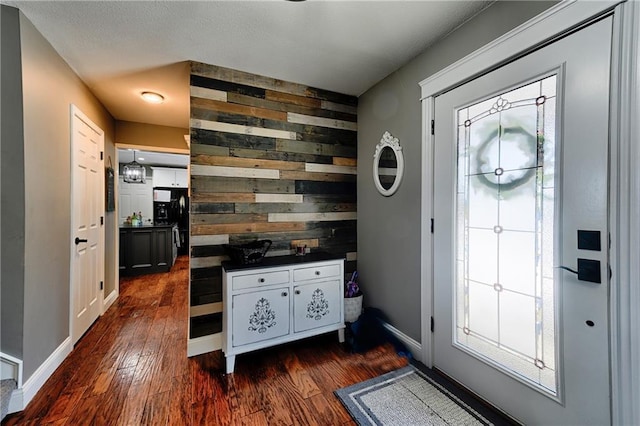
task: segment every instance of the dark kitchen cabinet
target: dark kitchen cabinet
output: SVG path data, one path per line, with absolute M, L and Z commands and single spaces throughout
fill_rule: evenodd
M 120 229 L 120 276 L 130 276 L 147 274 L 151 273 L 168 272 L 171 268 L 175 260 L 174 226 L 170 225 L 147 225 L 143 226 L 122 226 Z

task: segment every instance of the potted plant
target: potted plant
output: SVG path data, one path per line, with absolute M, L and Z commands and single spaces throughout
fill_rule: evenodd
M 354 271 L 350 280 L 345 284 L 344 311 L 344 318 L 345 322 L 355 322 L 362 312 L 362 308 L 363 294 L 357 282 L 358 275 L 357 271 Z

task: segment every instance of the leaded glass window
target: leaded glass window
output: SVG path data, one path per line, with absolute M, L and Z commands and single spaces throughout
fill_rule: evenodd
M 457 264 L 455 295 L 455 343 L 495 366 L 552 394 L 557 395 L 556 374 L 555 298 L 553 262 L 554 246 L 556 95 L 557 75 L 553 75 L 457 110 L 457 137 L 458 149 L 456 254 Z

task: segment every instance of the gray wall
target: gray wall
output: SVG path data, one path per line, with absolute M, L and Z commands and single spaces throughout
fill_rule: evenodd
M 33 373 L 69 335 L 70 223 L 70 105 L 74 104 L 105 132 L 105 151 L 113 156 L 114 120 L 84 84 L 24 15 L 20 14 L 20 25 L 24 111 L 23 115 L 24 127 L 25 224 L 24 313 L 23 341 L 24 380 L 28 379 Z M 105 226 L 106 247 L 114 247 L 114 229 Z M 113 272 L 115 265 L 113 252 L 105 260 L 105 270 Z M 115 220 L 107 215 L 106 225 L 115 226 Z
M 421 221 L 420 215 L 421 193 L 421 110 L 419 82 L 451 64 L 550 7 L 555 2 L 498 1 L 488 8 L 373 87 L 359 98 L 358 117 L 358 265 L 361 284 L 365 293 L 365 305 L 380 308 L 387 314 L 392 325 L 416 341 L 421 341 L 420 296 L 420 270 L 421 260 L 420 243 Z M 396 195 L 386 198 L 378 193 L 372 181 L 372 159 L 375 147 L 386 130 L 399 139 L 405 157 L 405 175 Z
M 0 61 L 2 68 L 0 75 L 0 120 L 2 124 L 0 138 L 1 161 L 0 170 L 1 192 L 0 233 L 1 237 L 0 306 L 1 315 L 0 322 L 0 351 L 21 359 L 23 350 L 22 331 L 23 327 L 24 271 L 25 224 L 24 217 L 25 208 L 24 161 L 22 109 L 22 95 L 19 22 L 18 10 L 0 4 Z

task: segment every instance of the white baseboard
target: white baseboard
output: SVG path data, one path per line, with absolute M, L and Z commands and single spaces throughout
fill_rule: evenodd
M 38 368 L 25 382 L 23 387 L 14 392 L 14 396 L 21 399 L 19 411 L 23 410 L 41 388 L 47 380 L 60 365 L 69 354 L 73 348 L 70 337 L 67 337 L 62 343 Z
M 188 340 L 187 349 L 187 356 L 190 357 L 222 349 L 222 333 L 216 333 L 218 334 L 209 335 L 191 339 Z
M 386 329 L 403 343 L 405 344 L 412 355 L 415 359 L 421 362 L 425 362 L 422 359 L 422 345 L 418 342 L 397 329 L 391 325 L 387 323 L 382 323 Z
M 118 295 L 118 291 L 117 290 L 113 290 L 104 300 L 103 305 L 103 312 L 104 314 L 117 299 Z

